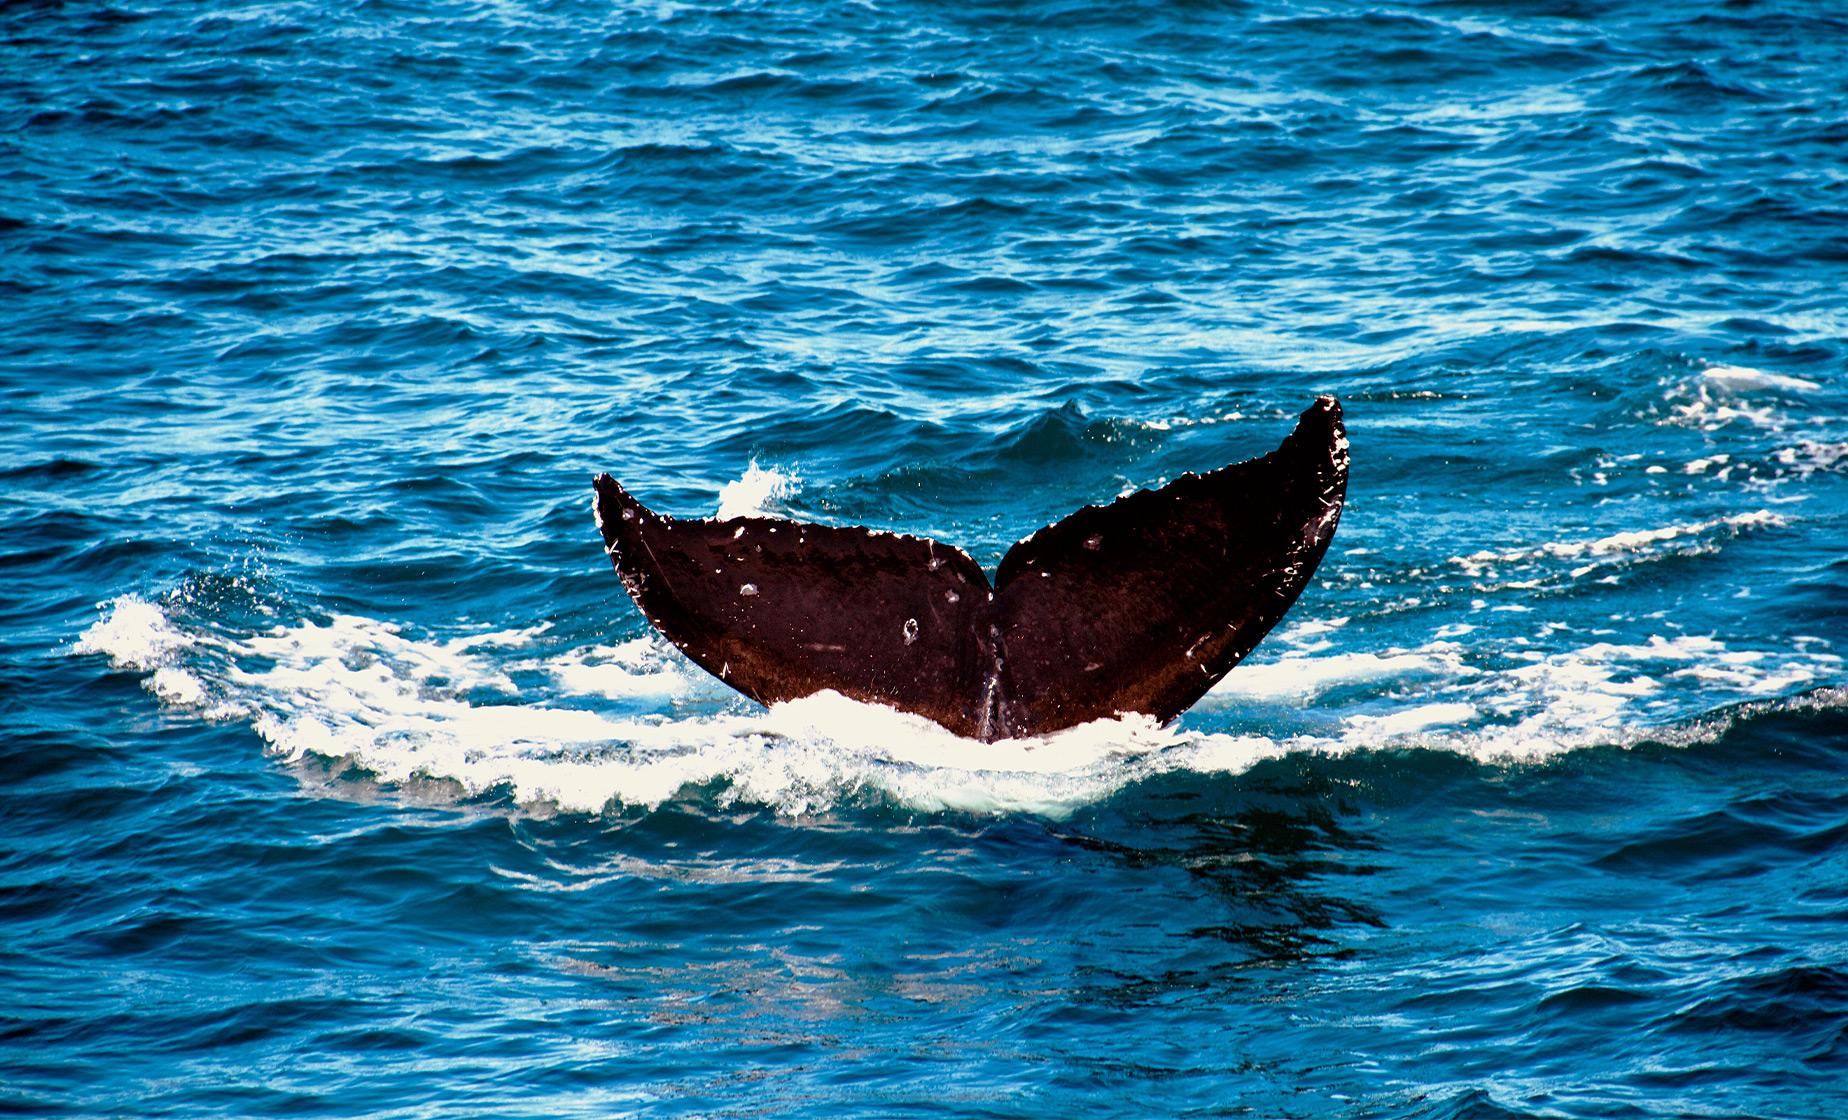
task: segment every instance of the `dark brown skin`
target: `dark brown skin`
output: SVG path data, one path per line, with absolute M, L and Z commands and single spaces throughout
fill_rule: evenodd
M 644 615 L 691 659 L 746 695 L 767 704 L 833 689 L 849 697 L 923 715 L 958 734 L 987 741 L 1041 734 L 1133 711 L 1166 722 L 1183 712 L 1238 663 L 1283 616 L 1311 578 L 1335 531 L 1345 494 L 1348 459 L 1340 406 L 1323 396 L 1304 413 L 1291 437 L 1266 456 L 1083 509 L 1017 543 L 1001 561 L 993 588 L 979 565 L 960 549 L 916 537 L 762 517 L 678 520 L 650 512 L 607 474 L 595 479 L 597 520 L 617 571 Z

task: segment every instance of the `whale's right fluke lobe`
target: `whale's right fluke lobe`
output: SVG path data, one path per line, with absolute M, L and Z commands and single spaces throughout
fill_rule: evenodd
M 1165 721 L 1189 707 L 1239 662 L 1282 617 L 1306 586 L 1335 532 L 1345 495 L 1348 459 L 1340 406 L 1325 396 L 1304 412 L 1294 433 L 1269 455 L 1129 495 L 1105 507 L 1087 507 L 1016 544 L 1002 561 L 996 578 L 998 646 L 1007 685 L 997 721 L 1010 731 L 1072 725 L 1125 712 L 1141 712 Z
M 1307 584 L 1335 532 L 1345 494 L 1348 454 L 1339 404 L 1324 396 L 1303 414 L 1293 434 L 1266 456 L 1084 509 L 1018 543 L 1003 559 L 992 588 L 979 566 L 961 550 L 920 538 L 766 518 L 676 520 L 649 511 L 607 474 L 596 479 L 596 510 L 607 550 L 629 593 L 652 623 L 693 660 L 752 698 L 769 703 L 828 689 L 926 716 L 960 734 L 987 740 L 1045 733 L 1111 715 L 1141 712 L 1166 722 L 1187 708 L 1242 659 L 1283 616 Z

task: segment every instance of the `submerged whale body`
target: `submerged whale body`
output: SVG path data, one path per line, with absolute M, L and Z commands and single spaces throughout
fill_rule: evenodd
M 1346 490 L 1348 451 L 1338 402 L 1322 396 L 1302 415 L 1294 432 L 1271 454 L 1082 509 L 1012 546 L 991 583 L 979 565 L 962 550 L 920 537 L 759 516 L 680 520 L 649 511 L 608 474 L 596 477 L 596 517 L 609 555 L 627 590 L 649 621 L 692 660 L 744 694 L 766 704 L 829 690 L 925 716 L 958 734 L 987 741 L 1047 733 L 1100 718 L 1139 712 L 1164 722 L 1180 714 L 1237 664 L 1282 617 L 1309 581 L 1336 530 Z

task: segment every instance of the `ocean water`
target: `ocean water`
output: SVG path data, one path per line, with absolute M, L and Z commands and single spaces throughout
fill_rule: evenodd
M 1848 1105 L 1848 16 L 1828 2 L 754 4 L 46 2 L 0 9 L 0 1112 L 37 1116 L 675 1116 L 1842 1117 Z M 1171 727 L 1128 719 L 992 746 L 829 695 L 762 710 L 706 676 L 653 635 L 609 569 L 588 509 L 596 470 L 678 516 L 757 511 L 936 536 L 992 567 L 1012 541 L 1082 505 L 1270 450 L 1320 392 L 1343 398 L 1353 447 L 1350 502 L 1332 549 L 1294 611 L 1248 661 Z

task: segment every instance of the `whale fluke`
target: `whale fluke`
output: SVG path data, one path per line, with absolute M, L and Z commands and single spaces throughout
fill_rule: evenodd
M 1185 710 L 1238 663 L 1283 616 L 1309 581 L 1336 530 L 1346 490 L 1348 453 L 1339 403 L 1321 396 L 1275 452 L 1080 510 L 1016 543 L 1003 558 L 992 586 L 980 566 L 962 550 L 927 539 L 854 527 L 831 527 L 776 518 L 674 519 L 648 510 L 607 473 L 596 478 L 596 516 L 607 550 L 628 592 L 651 623 L 692 660 L 747 696 L 767 704 L 828 690 L 920 714 L 963 736 L 986 740 L 1043 734 L 1104 717 L 1141 712 L 1165 723 Z

